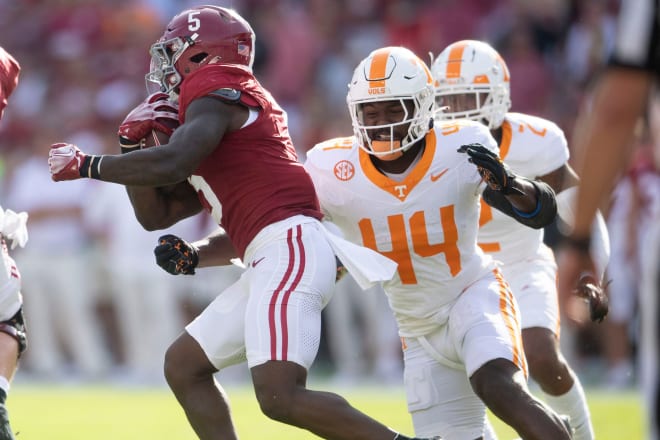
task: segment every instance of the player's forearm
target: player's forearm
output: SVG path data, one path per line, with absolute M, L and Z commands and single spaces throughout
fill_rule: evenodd
M 644 111 L 651 85 L 651 78 L 643 72 L 615 70 L 607 73 L 598 87 L 593 104 L 594 111 L 587 117 L 585 126 L 576 135 L 575 148 L 579 157 L 577 167 L 580 183 L 577 196 L 573 237 L 587 237 L 597 210 L 609 195 L 619 175 L 626 169 L 630 152 L 629 144 L 633 141 L 634 128 Z
M 510 203 L 512 207 L 521 212 L 528 213 L 533 212 L 537 207 L 537 192 L 535 187 L 529 181 L 519 178 L 515 178 L 512 186 L 517 189 L 520 193 L 513 192 L 505 196 Z
M 555 194 L 551 187 L 546 183 L 539 181 L 531 181 L 523 178 L 517 177 L 517 179 L 523 179 L 526 183 L 530 185 L 535 193 L 535 204 L 531 211 L 523 211 L 515 207 L 510 200 L 511 196 L 487 187 L 483 194 L 483 200 L 489 205 L 499 210 L 522 224 L 535 229 L 539 229 L 551 224 L 556 215 L 557 209 Z M 522 194 L 516 197 L 531 197 L 531 195 L 524 195 Z M 524 191 L 530 191 L 529 188 Z
M 198 267 L 208 267 L 226 265 L 232 264 L 230 260 L 237 258 L 237 254 L 229 238 L 224 231 L 218 230 L 205 238 L 192 243 L 197 248 L 199 259 Z
M 178 183 L 186 179 L 193 172 L 187 167 L 177 161 L 177 156 L 170 148 L 162 147 L 141 150 L 122 155 L 103 155 L 98 167 L 99 173 L 99 180 L 133 186 L 160 186 Z

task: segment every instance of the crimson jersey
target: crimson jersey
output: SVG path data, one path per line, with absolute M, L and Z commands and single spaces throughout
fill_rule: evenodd
M 2 117 L 2 113 L 7 104 L 7 99 L 17 85 L 20 67 L 17 61 L 7 52 L 0 46 L 0 118 Z
M 199 166 L 188 179 L 197 191 L 202 203 L 218 224 L 224 228 L 242 259 L 247 246 L 259 231 L 269 224 L 300 214 L 322 219 L 319 204 L 311 179 L 298 159 L 288 132 L 286 114 L 267 91 L 261 86 L 246 66 L 225 64 L 205 66 L 192 74 L 182 84 L 179 97 L 181 122 L 185 123 L 185 111 L 192 101 L 223 88 L 241 91 L 240 102 L 247 107 L 258 110 L 258 117 L 251 123 L 238 130 L 226 133 L 217 147 Z

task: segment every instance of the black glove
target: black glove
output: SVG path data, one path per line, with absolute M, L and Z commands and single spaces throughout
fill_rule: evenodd
M 185 275 L 194 275 L 199 259 L 197 249 L 182 239 L 173 235 L 170 234 L 161 236 L 158 240 L 159 244 L 154 250 L 157 264 L 166 271 L 174 275 L 184 274 Z
M 477 166 L 478 171 L 484 180 L 492 190 L 498 191 L 505 195 L 514 193 L 523 194 L 521 190 L 513 186 L 515 176 L 496 154 L 477 142 L 472 144 L 462 145 L 457 151 L 461 153 L 465 153 L 469 155 L 469 161 Z
M 604 286 L 593 277 L 584 273 L 581 277 L 575 290 L 576 294 L 587 302 L 589 307 L 591 321 L 600 323 L 607 315 L 609 311 L 609 301 L 605 291 L 608 283 Z

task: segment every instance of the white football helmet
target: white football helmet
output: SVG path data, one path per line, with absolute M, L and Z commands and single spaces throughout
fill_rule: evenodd
M 463 40 L 454 43 L 445 48 L 432 63 L 431 69 L 435 83 L 435 93 L 438 112 L 436 116 L 440 119 L 468 119 L 483 122 L 491 129 L 498 128 L 502 123 L 507 112 L 511 108 L 510 89 L 510 76 L 508 68 L 499 53 L 487 43 L 474 40 Z M 454 95 L 471 95 L 471 107 L 464 107 L 454 108 L 459 98 Z
M 391 160 L 399 156 L 416 142 L 424 137 L 431 126 L 434 109 L 433 81 L 430 70 L 424 62 L 411 51 L 402 47 L 385 47 L 371 52 L 356 68 L 349 86 L 347 101 L 355 135 L 361 148 L 371 154 L 386 160 Z M 385 101 L 399 101 L 406 111 L 402 121 L 391 124 L 368 126 L 364 124 L 362 108 L 363 104 Z M 376 149 L 366 130 L 389 128 L 391 132 L 390 141 Z M 400 141 L 394 141 L 394 127 L 410 123 L 407 135 Z M 405 102 L 412 103 L 412 113 Z

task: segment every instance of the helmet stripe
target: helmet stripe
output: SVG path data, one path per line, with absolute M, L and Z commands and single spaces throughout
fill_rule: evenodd
M 389 59 L 390 51 L 388 48 L 384 48 L 375 52 L 372 59 L 369 72 L 367 79 L 370 83 L 370 88 L 381 87 L 385 87 L 385 80 L 387 63 Z
M 429 68 L 421 59 L 417 58 L 416 58 L 414 62 L 419 65 L 421 66 L 421 67 L 425 72 L 427 77 L 427 81 L 431 84 L 435 83 L 434 82 L 433 76 L 430 69 Z
M 460 76 L 463 56 L 464 51 L 468 44 L 467 41 L 462 41 L 453 45 L 450 51 L 447 64 L 446 75 L 447 78 L 459 78 Z
M 497 56 L 497 60 L 500 64 L 502 68 L 505 82 L 509 82 L 510 80 L 510 76 L 508 68 L 504 60 L 498 52 Z

